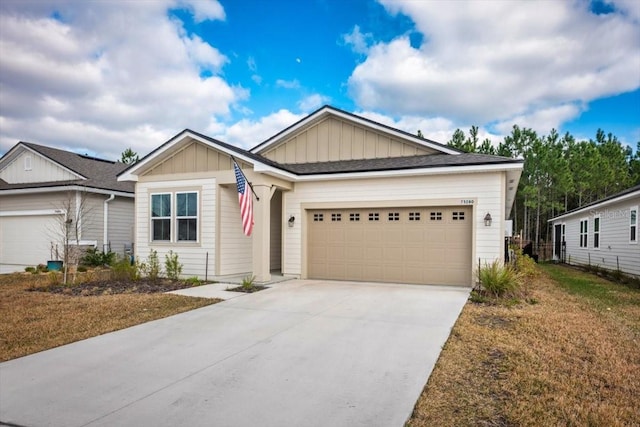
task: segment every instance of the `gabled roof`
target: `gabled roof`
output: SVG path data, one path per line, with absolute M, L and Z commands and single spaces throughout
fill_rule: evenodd
M 550 222 L 580 213 L 587 210 L 591 210 L 598 207 L 606 206 L 610 204 L 615 203 L 634 197 L 640 197 L 640 184 L 627 189 L 583 206 L 569 211 L 561 215 L 555 217 L 548 220 Z
M 457 149 L 439 143 L 383 124 L 370 119 L 347 112 L 328 105 L 325 105 L 314 112 L 249 150 L 253 153 L 259 153 L 264 151 L 273 146 L 278 144 L 302 128 L 320 120 L 328 116 L 333 116 L 347 120 L 368 128 L 379 130 L 405 140 L 408 140 L 416 144 L 427 147 L 446 154 L 459 154 L 464 153 Z
M 101 190 L 134 193 L 134 183 L 117 181 L 117 175 L 129 166 L 119 162 L 109 161 L 37 144 L 26 142 L 20 142 L 0 158 L 0 164 L 18 152 L 22 148 L 38 153 L 61 167 L 70 171 L 79 176 L 78 179 L 59 181 L 20 183 L 12 184 L 0 179 L 0 191 L 5 190 L 33 189 L 66 186 L 79 186 Z

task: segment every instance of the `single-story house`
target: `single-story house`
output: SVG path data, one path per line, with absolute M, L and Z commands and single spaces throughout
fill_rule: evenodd
M 124 254 L 125 247 L 130 249 L 133 241 L 134 211 L 134 183 L 117 181 L 117 174 L 128 166 L 122 163 L 104 160 L 27 142 L 19 142 L 0 158 L 0 273 L 23 270 L 25 266 L 45 264 L 50 260 L 62 260 L 65 240 L 69 243 Z
M 549 220 L 553 227 L 554 259 L 573 264 L 591 265 L 612 270 L 618 270 L 630 275 L 640 276 L 640 243 L 639 228 L 640 184 L 626 190 L 589 204 L 556 217 Z
M 253 148 L 245 150 L 187 129 L 179 133 L 118 176 L 120 181 L 136 181 L 136 220 L 135 229 L 136 257 L 143 259 L 156 249 L 161 261 L 169 250 L 177 253 L 185 276 L 255 275 L 257 282 L 270 281 L 271 271 L 302 278 L 471 286 L 475 281 L 475 270 L 479 262 L 490 262 L 504 257 L 505 222 L 509 218 L 522 169 L 522 160 L 479 154 L 469 154 L 329 106 L 325 106 Z M 256 192 L 253 201 L 254 228 L 250 238 L 243 233 L 234 166 L 234 159 Z

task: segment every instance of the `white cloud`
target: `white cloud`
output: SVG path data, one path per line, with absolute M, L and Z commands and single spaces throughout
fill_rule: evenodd
M 537 111 L 555 111 L 571 116 L 566 106 L 585 103 L 601 97 L 614 95 L 640 87 L 640 24 L 637 3 L 615 4 L 632 12 L 595 15 L 588 11 L 588 2 L 478 2 L 423 2 L 396 0 L 380 0 L 389 12 L 407 15 L 415 22 L 417 31 L 424 35 L 424 43 L 415 49 L 405 35 L 386 43 L 379 43 L 369 47 L 367 59 L 355 68 L 349 80 L 350 92 L 360 107 L 368 110 L 389 111 L 395 114 L 436 116 L 441 115 L 462 123 L 513 122 L 514 118 L 526 117 L 532 119 L 545 115 Z
M 97 153 L 108 158 L 117 158 L 124 149 L 130 146 L 142 156 L 185 127 L 197 129 L 207 128 L 219 118 L 228 118 L 235 105 L 249 96 L 247 89 L 228 83 L 219 75 L 222 68 L 230 59 L 195 33 L 188 35 L 179 21 L 168 14 L 168 10 L 183 7 L 193 12 L 195 21 L 225 18 L 224 11 L 217 1 L 160 0 L 151 2 L 98 2 L 48 1 L 28 2 L 7 0 L 0 3 L 0 87 L 2 91 L 2 108 L 0 112 L 0 152 L 5 152 L 19 140 L 23 140 Z M 211 71 L 205 77 L 201 74 L 203 70 Z
M 278 79 L 276 82 L 276 86 L 279 87 L 287 89 L 299 89 L 300 87 L 300 82 L 296 79 L 292 80 L 288 80 Z
M 343 34 L 341 37 L 341 41 L 346 45 L 350 46 L 353 51 L 359 54 L 365 54 L 368 52 L 370 43 L 373 41 L 373 34 L 369 33 L 362 33 L 359 26 L 355 25 L 351 33 Z
M 298 102 L 298 107 L 301 111 L 306 112 L 310 112 L 330 102 L 330 98 L 319 94 L 313 94 L 306 97 Z
M 305 117 L 305 114 L 296 114 L 284 109 L 280 110 L 257 120 L 243 119 L 228 127 L 214 137 L 221 140 L 247 149 L 255 146 Z
M 512 117 L 508 120 L 497 123 L 494 127 L 503 134 L 510 134 L 514 123 L 522 128 L 526 127 L 534 130 L 540 134 L 546 134 L 552 129 L 559 129 L 562 123 L 569 121 L 577 117 L 585 109 L 575 104 L 564 104 L 534 111 L 530 114 L 526 114 Z

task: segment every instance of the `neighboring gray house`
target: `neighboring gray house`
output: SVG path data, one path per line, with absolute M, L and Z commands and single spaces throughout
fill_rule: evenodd
M 62 255 L 67 220 L 78 217 L 79 243 L 83 246 L 92 246 L 102 250 L 110 249 L 118 253 L 124 253 L 125 246 L 130 248 L 133 240 L 134 212 L 134 183 L 116 181 L 116 175 L 129 166 L 122 163 L 99 159 L 49 147 L 20 141 L 0 159 L 0 273 L 23 270 L 25 266 L 44 264 L 52 258 L 62 258 L 55 255 L 56 247 Z M 70 229 L 69 240 L 75 243 L 75 224 Z
M 554 259 L 561 260 L 573 264 L 592 265 L 613 270 L 619 269 L 626 274 L 640 276 L 639 212 L 640 200 L 640 185 L 639 185 L 549 220 L 553 226 Z

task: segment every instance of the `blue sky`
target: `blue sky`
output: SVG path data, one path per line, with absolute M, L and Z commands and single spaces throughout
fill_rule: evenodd
M 479 125 L 481 135 L 499 143 L 515 123 L 546 135 L 553 127 L 582 139 L 593 137 L 600 127 L 634 148 L 640 137 L 640 2 L 624 0 L 609 2 L 467 2 L 380 0 L 315 0 L 297 1 L 219 0 L 93 1 L 3 0 L 0 4 L 0 155 L 20 140 L 24 140 L 114 159 L 129 146 L 143 156 L 186 127 L 243 147 L 251 147 L 326 104 L 414 133 L 419 129 L 427 137 L 445 144 L 455 129 Z

